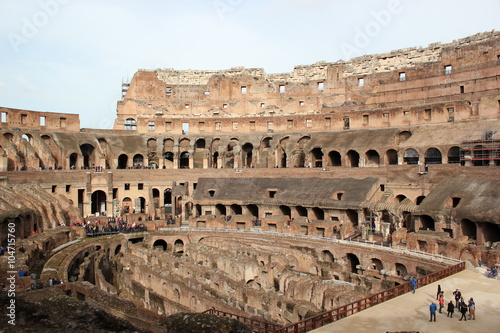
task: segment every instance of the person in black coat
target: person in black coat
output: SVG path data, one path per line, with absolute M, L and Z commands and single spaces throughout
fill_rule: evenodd
M 462 315 L 460 319 L 459 320 L 460 322 L 463 318 L 465 321 L 467 320 L 466 315 L 468 310 L 468 306 L 467 305 L 463 300 L 463 298 L 462 297 L 460 304 L 460 311 Z
M 447 311 L 447 317 L 453 318 L 452 317 L 454 312 L 455 305 L 454 307 L 453 301 L 449 300 L 451 301 L 448 303 L 447 309 L 448 313 Z

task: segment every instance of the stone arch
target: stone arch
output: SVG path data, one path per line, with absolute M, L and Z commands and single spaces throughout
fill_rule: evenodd
M 359 219 L 357 211 L 351 209 L 347 209 L 346 211 L 346 215 L 349 221 L 352 223 L 354 227 L 358 226 Z
M 91 214 L 96 214 L 96 213 L 100 214 L 106 212 L 106 199 L 107 197 L 105 192 L 101 190 L 97 190 L 92 193 L 91 198 Z
M 157 188 L 153 188 L 152 190 L 152 194 L 153 202 L 154 209 L 158 209 L 160 206 L 160 192 Z
M 122 246 L 123 245 L 119 244 L 115 247 L 114 254 L 115 256 L 119 254 L 121 252 Z
M 306 207 L 301 206 L 297 206 L 295 207 L 296 211 L 296 212 L 298 216 L 307 217 L 308 215 L 308 211 Z
M 83 166 L 84 168 L 88 168 L 92 167 L 94 163 L 93 159 L 93 155 L 95 147 L 90 144 L 86 143 L 81 145 L 80 144 L 80 149 L 83 159 Z
M 168 246 L 167 242 L 163 239 L 159 238 L 161 239 L 154 240 L 156 241 L 153 244 L 153 249 L 165 251 L 167 251 L 168 247 Z
M 420 205 L 425 198 L 427 196 L 418 196 L 415 201 L 416 206 L 417 205 Z
M 317 147 L 310 151 L 310 156 L 311 166 L 314 167 L 322 168 L 323 166 L 323 155 L 324 155 L 321 148 Z
M 180 153 L 179 158 L 179 168 L 182 169 L 189 169 L 190 167 L 190 158 L 191 154 L 187 151 L 184 151 Z
M 421 215 L 420 218 L 421 225 L 421 229 L 426 230 L 435 230 L 435 222 L 433 218 L 431 216 L 427 215 Z
M 405 130 L 401 131 L 400 131 L 398 135 L 398 144 L 400 144 L 408 140 L 412 135 L 411 131 Z
M 173 152 L 169 151 L 167 151 L 163 153 L 163 157 L 164 161 L 163 162 L 164 168 L 172 169 L 173 168 L 174 160 L 174 156 Z
M 456 163 L 460 163 L 460 147 L 456 146 L 452 146 L 448 151 L 447 157 L 448 159 L 448 163 L 451 164 Z
M 140 206 L 140 210 L 138 211 L 141 213 L 145 213 L 146 211 L 146 199 L 143 197 L 138 197 L 139 202 Z
M 500 241 L 500 227 L 498 224 L 487 222 L 482 222 L 481 225 L 482 233 L 486 242 L 491 242 L 491 243 Z
M 331 166 L 342 166 L 342 160 L 341 155 L 338 151 L 332 150 L 334 151 L 330 151 L 328 155 L 329 161 Z
M 242 146 L 242 150 L 244 154 L 243 157 L 243 167 L 253 168 L 253 146 L 251 143 L 247 142 Z
M 249 213 L 253 216 L 257 218 L 259 218 L 259 209 L 257 205 L 253 204 L 249 204 L 248 206 L 247 204 L 247 209 Z
M 436 148 L 429 148 L 425 153 L 425 164 L 442 164 L 442 155 L 440 151 Z
M 390 149 L 386 151 L 386 165 L 398 165 L 398 152 L 394 149 Z
M 185 253 L 184 252 L 184 242 L 180 239 L 176 239 L 174 243 L 174 253 L 181 254 Z
M 70 169 L 76 169 L 77 167 L 78 158 L 78 154 L 76 153 L 71 153 L 69 156 L 69 163 Z
M 348 163 L 348 166 L 353 167 L 359 167 L 360 157 L 360 156 L 358 152 L 354 150 L 349 150 L 346 155 Z
M 355 254 L 351 253 L 347 253 L 346 256 L 347 271 L 353 273 L 358 273 L 358 268 L 356 267 L 360 265 L 360 263 L 359 259 Z
M 379 153 L 375 150 L 368 150 L 365 154 L 365 158 L 366 162 L 365 166 L 379 166 L 380 164 L 380 157 Z
M 124 154 L 120 154 L 122 155 L 119 155 L 118 160 L 117 169 L 126 169 L 128 166 L 128 155 Z
M 137 123 L 135 119 L 133 118 L 127 118 L 124 123 L 124 129 L 127 130 L 136 130 L 137 128 Z
M 224 167 L 227 168 L 234 168 L 235 166 L 235 160 L 237 153 L 238 142 L 235 140 L 231 140 L 226 147 L 226 149 L 224 157 Z
M 291 208 L 288 206 L 284 205 L 280 205 L 279 208 L 282 214 L 289 217 L 290 219 L 291 217 Z
M 399 276 L 403 277 L 408 276 L 408 271 L 405 265 L 401 263 L 396 263 L 395 265 L 396 275 Z
M 142 154 L 135 154 L 133 158 L 133 167 L 138 169 L 143 168 L 144 164 L 144 158 Z
M 377 258 L 372 258 L 371 261 L 371 267 L 373 270 L 382 271 L 380 270 L 384 269 L 383 264 L 381 260 Z
M 321 253 L 321 261 L 326 262 L 334 263 L 335 261 L 334 255 L 328 250 L 323 250 Z
M 413 164 L 418 164 L 419 160 L 419 154 L 415 149 L 411 148 L 407 149 L 406 149 L 403 155 L 404 164 L 412 165 Z
M 122 205 L 123 213 L 128 213 L 132 212 L 133 206 L 133 205 L 132 201 L 130 197 L 125 197 L 122 201 Z
M 169 188 L 168 188 L 164 190 L 164 200 L 163 204 L 164 206 L 165 214 L 171 214 L 172 212 L 172 190 Z
M 217 217 L 218 216 L 225 216 L 227 214 L 225 205 L 219 204 L 218 203 L 215 207 Z
M 400 194 L 396 196 L 395 199 L 395 203 L 401 203 L 408 198 L 405 195 L 401 194 Z
M 324 220 L 324 216 L 325 216 L 324 210 L 318 207 L 314 207 L 313 209 L 312 207 L 312 212 L 316 220 Z
M 242 215 L 242 209 L 241 205 L 237 204 L 231 204 L 231 207 L 230 205 L 232 215 Z

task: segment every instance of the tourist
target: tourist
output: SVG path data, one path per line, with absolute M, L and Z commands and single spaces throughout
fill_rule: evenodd
M 460 303 L 460 307 L 459 309 L 461 313 L 462 314 L 460 319 L 459 320 L 460 322 L 463 318 L 465 322 L 467 320 L 466 315 L 468 310 L 468 306 L 467 305 L 464 301 L 463 298 L 461 298 Z
M 415 293 L 418 281 L 417 280 L 415 277 L 412 277 L 411 281 L 412 293 Z
M 454 297 L 455 295 L 456 307 L 457 309 L 461 309 L 458 307 L 460 307 L 461 291 L 460 293 L 459 289 L 456 289 L 453 293 Z
M 441 291 L 441 287 L 439 283 L 438 286 L 436 298 L 436 300 L 438 300 L 442 290 Z
M 454 311 L 455 305 L 454 305 L 452 300 L 450 300 L 449 304 L 448 302 L 447 312 L 448 310 L 447 314 L 447 318 L 448 317 L 452 318 Z
M 432 322 L 434 318 L 434 323 L 436 320 L 436 315 L 437 305 L 433 302 L 432 301 L 430 307 L 429 305 L 430 315 L 430 320 L 428 321 Z
M 475 303 L 473 299 L 474 298 L 470 298 L 469 303 L 468 301 L 469 315 L 469 319 L 474 320 L 475 320 Z
M 442 292 L 439 296 L 439 313 L 442 313 L 442 308 L 443 310 L 445 302 L 444 300 L 444 296 Z
M 25 269 L 21 268 L 18 272 L 19 277 L 23 277 L 28 276 L 28 273 L 23 270 Z

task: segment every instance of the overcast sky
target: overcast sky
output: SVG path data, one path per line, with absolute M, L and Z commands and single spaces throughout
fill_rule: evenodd
M 481 32 L 499 29 L 500 0 L 418 0 L 174 0 L 0 0 L 0 106 L 40 111 L 80 113 L 81 127 L 112 128 L 116 112 L 116 102 L 120 99 L 122 79 L 130 79 L 138 69 L 172 68 L 177 69 L 226 69 L 237 66 L 262 68 L 269 73 L 291 72 L 296 65 L 306 65 L 321 61 L 333 62 L 365 54 L 381 53 L 405 47 L 424 46 L 434 42 L 448 43 L 454 40 Z

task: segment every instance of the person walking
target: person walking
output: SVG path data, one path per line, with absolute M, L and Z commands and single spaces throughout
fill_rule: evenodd
M 455 289 L 457 290 L 453 292 L 453 294 L 455 298 L 456 304 L 456 308 L 460 310 L 460 306 L 461 292 L 460 293 L 459 289 Z
M 467 305 L 462 298 L 460 302 L 460 309 L 459 307 L 461 314 L 462 314 L 460 319 L 459 320 L 459 321 L 463 321 L 461 320 L 464 319 L 464 321 L 467 321 L 466 315 L 468 310 L 468 306 Z
M 414 294 L 416 290 L 418 280 L 417 282 L 417 279 L 414 277 L 412 277 L 411 281 L 412 293 Z
M 474 298 L 470 298 L 468 305 L 469 311 L 469 319 L 471 320 L 475 320 L 475 303 L 473 299 Z
M 438 285 L 437 293 L 436 298 L 436 300 L 438 300 L 440 296 L 442 289 L 441 291 L 441 287 L 439 283 Z
M 452 318 L 454 311 L 455 305 L 454 305 L 452 300 L 450 300 L 449 304 L 448 302 L 447 311 L 447 317 L 448 317 Z
M 439 296 L 439 313 L 442 313 L 442 309 L 444 308 L 444 304 L 445 304 L 443 293 L 442 292 Z
M 436 315 L 437 305 L 433 302 L 432 301 L 429 307 L 430 315 L 430 322 L 434 321 L 435 323 L 436 319 Z

